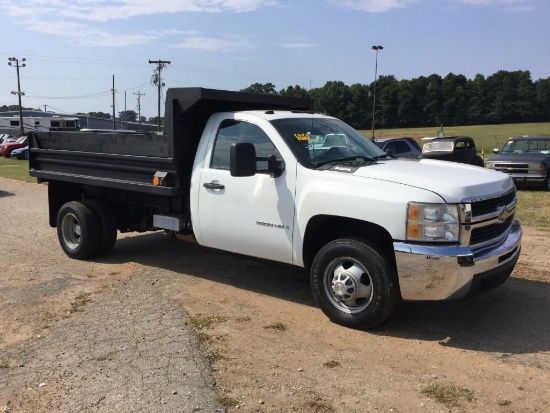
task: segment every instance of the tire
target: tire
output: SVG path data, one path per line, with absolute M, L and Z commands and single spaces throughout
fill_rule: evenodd
M 84 202 L 95 214 L 99 221 L 100 239 L 96 254 L 99 256 L 107 254 L 114 248 L 117 238 L 117 224 L 115 215 L 112 208 L 105 202 L 99 199 L 91 199 Z
M 393 311 L 399 299 L 399 294 L 397 278 L 393 265 L 378 252 L 363 241 L 351 238 L 334 240 L 324 246 L 318 253 L 314 259 L 311 271 L 311 285 L 312 291 L 322 311 L 334 322 L 347 327 L 365 329 L 375 327 L 387 319 Z
M 543 183 L 542 188 L 543 190 L 550 191 L 550 171 L 549 171 Z
M 60 244 L 64 251 L 70 258 L 77 259 L 83 259 L 88 258 L 95 254 L 99 246 L 100 238 L 100 233 L 99 220 L 96 215 L 89 206 L 77 201 L 73 201 L 63 204 L 59 211 L 57 218 L 57 231 Z

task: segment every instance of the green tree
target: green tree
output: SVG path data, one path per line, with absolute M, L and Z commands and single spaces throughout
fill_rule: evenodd
M 400 84 L 393 75 L 387 75 L 385 76 L 380 76 L 377 81 L 377 92 L 375 112 L 375 126 L 379 127 L 388 128 L 394 127 L 398 122 L 399 94 Z
M 349 119 L 348 107 L 351 102 L 351 93 L 349 87 L 341 81 L 328 81 L 321 90 L 319 98 L 319 105 L 322 109 L 323 112 L 335 117 L 339 118 L 347 122 Z
M 107 113 L 101 112 L 90 112 L 89 111 L 88 116 L 93 117 L 107 119 L 111 119 L 111 115 Z
M 265 94 L 274 95 L 278 94 L 276 90 L 275 85 L 271 83 L 267 83 L 263 84 L 259 83 L 255 83 L 250 86 L 244 89 L 241 89 L 241 92 L 253 93 L 258 94 Z
M 125 111 L 119 112 L 119 117 L 117 118 L 121 121 L 126 122 L 135 122 L 137 119 L 137 113 L 134 111 L 132 110 L 129 110 Z
M 541 79 L 535 82 L 535 94 L 536 116 L 538 121 L 550 121 L 550 77 L 545 79 Z
M 294 86 L 289 86 L 285 89 L 279 90 L 279 94 L 283 96 L 296 97 L 306 98 L 309 97 L 308 91 L 298 85 Z
M 357 83 L 350 86 L 349 90 L 350 94 L 350 100 L 347 107 L 349 124 L 357 129 L 367 129 L 370 125 L 369 107 L 371 107 L 370 102 L 371 96 L 370 98 L 369 86 Z

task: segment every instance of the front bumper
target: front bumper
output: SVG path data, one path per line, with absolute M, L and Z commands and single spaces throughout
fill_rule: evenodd
M 521 246 L 522 229 L 518 221 L 514 221 L 509 231 L 503 239 L 496 243 L 473 251 L 470 247 L 450 246 L 432 246 L 412 244 L 400 242 L 394 242 L 394 247 L 401 294 L 404 300 L 420 300 L 424 301 L 456 299 L 494 288 L 502 284 L 510 275 L 519 257 Z
M 514 174 L 510 174 L 510 175 L 514 181 L 514 182 L 517 186 L 528 185 L 541 185 L 545 182 L 546 178 L 546 175 L 541 174 L 537 175 L 533 174 L 525 175 Z

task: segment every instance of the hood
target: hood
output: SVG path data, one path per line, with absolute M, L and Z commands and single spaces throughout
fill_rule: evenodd
M 494 156 L 486 161 L 492 163 L 498 162 L 502 162 L 525 163 L 541 163 L 546 159 L 550 159 L 550 154 L 530 153 L 523 152 L 525 153 L 512 153 L 502 154 Z
M 459 202 L 463 200 L 497 194 L 505 192 L 514 187 L 513 180 L 506 174 L 485 168 L 450 162 L 424 159 L 419 161 L 402 159 L 382 160 L 377 163 L 362 167 L 355 171 L 354 175 L 361 177 L 375 179 L 424 189 L 436 193 L 449 203 Z

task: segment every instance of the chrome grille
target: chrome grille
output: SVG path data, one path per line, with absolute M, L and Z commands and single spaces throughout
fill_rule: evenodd
M 502 172 L 511 174 L 512 173 L 527 173 L 528 171 L 528 164 L 503 163 L 501 163 L 503 164 L 495 163 L 495 170 Z
M 515 187 L 512 190 L 500 195 L 484 199 L 472 200 L 468 206 L 471 216 L 463 227 L 463 242 L 467 245 L 481 247 L 500 240 L 509 230 L 514 220 L 516 205 L 517 201 Z
M 498 211 L 500 207 L 509 205 L 516 200 L 516 193 L 514 189 L 502 195 L 497 197 L 471 202 L 472 214 L 474 218 L 488 214 L 494 213 Z
M 513 216 L 509 216 L 504 222 L 481 227 L 475 228 L 471 231 L 470 244 L 473 245 L 484 243 L 492 240 L 497 239 L 505 233 L 511 225 L 514 218 Z

